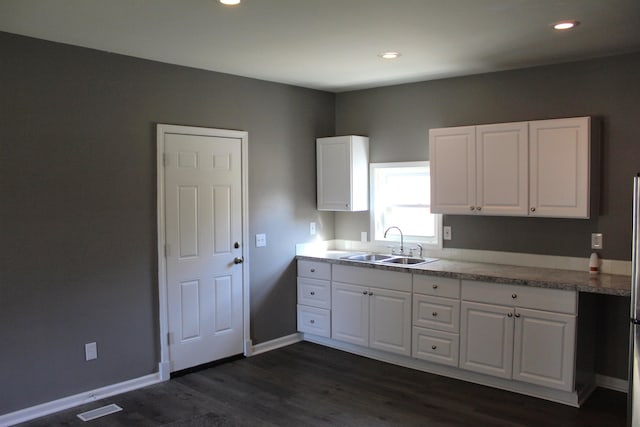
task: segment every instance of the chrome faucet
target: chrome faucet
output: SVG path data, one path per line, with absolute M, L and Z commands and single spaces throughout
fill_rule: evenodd
M 400 254 L 404 254 L 403 234 L 400 228 L 396 226 L 391 226 L 385 230 L 384 235 L 383 237 L 386 238 L 388 231 L 394 228 L 398 230 L 400 234 Z

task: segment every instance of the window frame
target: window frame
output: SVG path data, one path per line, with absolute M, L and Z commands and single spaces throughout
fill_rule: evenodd
M 370 195 L 369 199 L 370 206 L 369 213 L 370 225 L 369 229 L 371 242 L 380 245 L 387 245 L 392 241 L 388 239 L 381 240 L 376 239 L 375 227 L 376 217 L 376 193 L 375 189 L 376 173 L 377 169 L 411 167 L 426 167 L 430 171 L 430 161 L 410 161 L 408 162 L 396 162 L 370 163 L 369 168 L 369 189 Z M 434 225 L 435 235 L 431 240 L 424 237 L 408 236 L 403 237 L 405 244 L 410 243 L 420 243 L 424 249 L 443 249 L 442 228 L 442 214 L 434 214 Z

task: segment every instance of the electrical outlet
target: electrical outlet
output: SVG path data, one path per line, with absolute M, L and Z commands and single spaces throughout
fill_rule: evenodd
M 368 236 L 366 231 L 362 231 L 361 234 L 361 242 L 367 242 L 368 240 Z
M 446 240 L 451 240 L 452 236 L 452 230 L 451 226 L 444 226 L 443 229 L 443 239 Z
M 88 361 L 97 359 L 97 344 L 96 342 L 93 342 L 85 344 L 85 360 Z
M 257 247 L 265 247 L 266 245 L 266 234 L 256 234 L 255 239 L 256 248 Z
M 310 222 L 310 235 L 316 235 L 316 223 L 314 222 Z
M 603 249 L 603 234 L 601 233 L 592 233 L 591 236 L 591 248 L 594 249 Z

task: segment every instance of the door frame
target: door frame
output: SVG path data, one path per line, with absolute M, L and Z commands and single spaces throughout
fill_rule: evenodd
M 162 381 L 170 379 L 170 369 L 171 363 L 169 351 L 168 297 L 165 250 L 166 241 L 165 230 L 165 206 L 165 164 L 164 159 L 165 150 L 164 135 L 169 134 L 178 134 L 223 137 L 238 139 L 241 141 L 241 190 L 242 240 L 244 261 L 242 265 L 243 319 L 243 347 L 245 356 L 251 356 L 252 346 L 250 338 L 250 301 L 249 270 L 248 195 L 248 132 L 244 131 L 163 124 L 157 124 L 157 136 L 156 140 L 157 152 L 157 225 L 158 277 L 160 350 L 159 374 Z

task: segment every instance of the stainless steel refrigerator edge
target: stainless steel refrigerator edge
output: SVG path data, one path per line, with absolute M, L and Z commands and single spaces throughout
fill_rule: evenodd
M 629 380 L 627 424 L 633 427 L 640 427 L 640 389 L 640 303 L 639 299 L 640 295 L 640 214 L 640 173 L 634 178 L 633 193 L 633 214 L 632 249 L 632 264 L 630 318 L 630 345 Z

